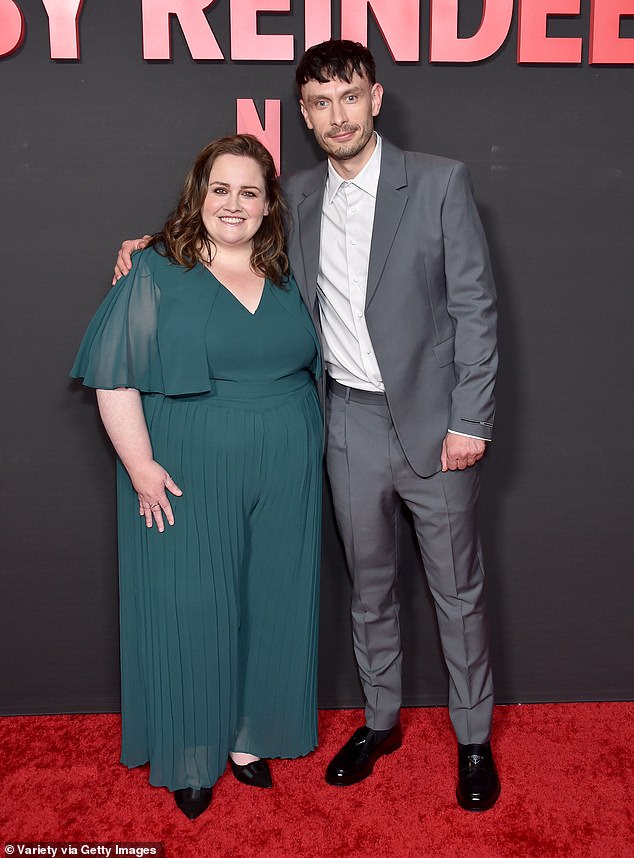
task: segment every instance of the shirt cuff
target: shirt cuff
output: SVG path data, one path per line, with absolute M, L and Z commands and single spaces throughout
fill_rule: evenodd
M 479 436 L 472 435 L 467 433 L 458 432 L 454 430 L 448 429 L 448 433 L 462 436 L 484 441 L 488 443 L 489 439 L 482 438 Z

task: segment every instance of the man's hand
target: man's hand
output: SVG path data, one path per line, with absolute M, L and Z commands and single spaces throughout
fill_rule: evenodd
M 130 240 L 125 240 L 122 244 L 117 257 L 112 284 L 113 286 L 123 276 L 129 273 L 132 265 L 131 256 L 132 252 L 144 249 L 152 236 L 146 234 L 141 238 Z
M 486 441 L 453 433 L 447 433 L 442 445 L 441 458 L 442 471 L 453 470 L 463 470 L 475 464 L 485 453 Z

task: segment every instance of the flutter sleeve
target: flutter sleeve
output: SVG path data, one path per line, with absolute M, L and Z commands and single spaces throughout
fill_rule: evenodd
M 132 268 L 128 275 L 120 279 L 107 295 L 89 325 L 70 373 L 72 377 L 81 378 L 86 386 L 104 389 L 123 387 L 134 388 L 144 392 L 163 392 L 164 386 L 158 342 L 158 317 L 161 293 L 153 275 L 152 261 L 157 255 L 152 249 L 133 255 Z

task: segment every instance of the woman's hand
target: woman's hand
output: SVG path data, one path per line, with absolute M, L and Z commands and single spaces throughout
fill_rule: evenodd
M 153 459 L 152 447 L 145 420 L 139 391 L 132 388 L 97 389 L 97 397 L 100 414 L 105 428 L 121 461 L 128 473 L 139 500 L 139 513 L 143 516 L 149 529 L 155 520 L 160 533 L 164 531 L 163 512 L 170 526 L 174 524 L 174 516 L 165 490 L 179 497 L 184 494 L 162 465 Z
M 171 505 L 167 495 L 167 490 L 176 496 L 182 496 L 183 492 L 163 467 L 157 461 L 151 460 L 129 471 L 130 478 L 139 498 L 139 514 L 145 517 L 146 527 L 151 528 L 155 520 L 160 533 L 164 531 L 163 513 L 170 525 L 174 525 L 174 517 Z

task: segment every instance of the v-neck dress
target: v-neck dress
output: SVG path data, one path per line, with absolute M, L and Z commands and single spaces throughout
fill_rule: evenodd
M 139 389 L 155 458 L 183 490 L 182 498 L 170 496 L 176 523 L 162 534 L 145 526 L 130 479 L 119 461 L 117 471 L 122 695 L 122 762 L 131 767 L 150 762 L 150 783 L 174 789 L 212 785 L 224 770 L 230 749 L 268 758 L 302 756 L 316 747 L 316 671 L 321 499 L 322 421 L 314 381 L 321 367 L 316 334 L 292 277 L 282 290 L 267 281 L 255 313 L 250 312 L 200 264 L 189 272 L 149 249 L 134 257 L 133 271 L 113 288 L 90 324 L 71 374 L 95 388 L 135 387 Z

